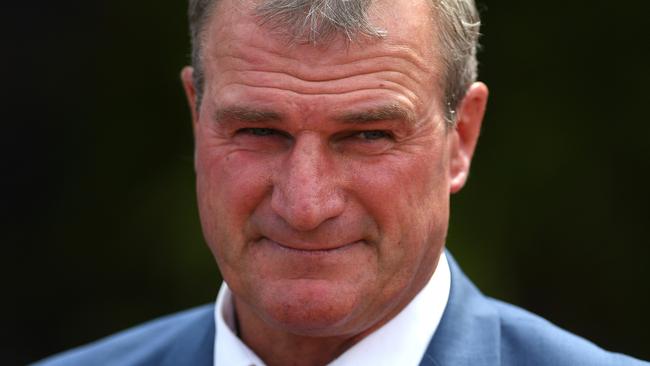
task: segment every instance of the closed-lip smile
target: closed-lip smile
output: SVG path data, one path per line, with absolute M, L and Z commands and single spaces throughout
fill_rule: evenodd
M 267 237 L 262 237 L 261 241 L 267 241 L 279 247 L 287 250 L 299 252 L 303 252 L 307 254 L 323 254 L 340 250 L 344 249 L 351 246 L 355 244 L 361 243 L 363 241 L 356 241 L 348 243 L 335 245 L 327 244 L 305 243 L 291 243 L 289 244 L 276 241 Z

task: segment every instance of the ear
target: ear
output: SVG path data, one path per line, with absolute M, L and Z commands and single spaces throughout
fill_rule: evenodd
M 188 103 L 191 112 L 192 120 L 192 128 L 194 136 L 196 141 L 198 121 L 197 100 L 197 96 L 196 89 L 194 85 L 193 75 L 194 70 L 191 66 L 187 66 L 182 69 L 181 74 L 181 79 Z M 196 143 L 195 141 L 194 158 L 195 170 L 196 172 L 197 154 Z
M 450 145 L 451 149 L 450 160 L 450 193 L 457 193 L 465 184 L 467 180 L 473 154 L 476 146 L 488 99 L 488 90 L 487 85 L 477 82 L 471 85 L 456 111 L 456 125 L 454 130 L 450 132 L 452 141 Z
M 191 113 L 193 124 L 196 124 L 198 121 L 198 112 L 196 108 L 197 104 L 197 95 L 194 83 L 193 76 L 194 70 L 191 66 L 187 66 L 182 69 L 181 74 L 181 79 Z

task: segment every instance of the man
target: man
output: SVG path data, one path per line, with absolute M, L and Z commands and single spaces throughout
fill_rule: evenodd
M 487 86 L 476 81 L 475 51 L 479 32 L 478 14 L 471 0 L 316 1 L 302 0 L 191 0 L 190 11 L 193 45 L 193 67 L 186 67 L 181 74 L 193 116 L 198 200 L 203 233 L 225 280 L 215 307 L 209 306 L 164 318 L 44 362 L 53 365 L 81 364 L 154 365 L 364 365 L 640 365 L 646 363 L 605 351 L 520 309 L 484 297 L 473 287 L 444 249 L 449 213 L 449 197 L 465 185 L 488 97 Z

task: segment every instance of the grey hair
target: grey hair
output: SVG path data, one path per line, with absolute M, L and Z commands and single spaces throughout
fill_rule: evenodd
M 359 35 L 364 35 L 376 38 L 382 38 L 386 32 L 373 26 L 369 21 L 367 13 L 372 0 L 267 0 L 260 4 L 256 10 L 257 15 L 261 18 L 262 23 L 270 23 L 277 29 L 285 30 L 294 40 L 306 40 L 311 43 L 326 42 L 332 36 L 338 33 L 344 34 L 347 39 L 351 41 Z
M 334 35 L 343 34 L 350 42 L 359 36 L 383 38 L 387 32 L 370 24 L 368 11 L 373 0 L 261 0 L 256 9 L 256 14 L 263 24 L 270 24 L 277 30 L 283 30 L 295 40 L 305 40 L 312 43 L 325 42 Z M 471 83 L 476 80 L 478 64 L 476 55 L 480 33 L 480 17 L 473 0 L 426 0 L 431 3 L 434 17 L 438 22 L 438 37 L 442 48 L 441 57 L 445 69 L 441 87 L 445 92 L 446 117 L 449 123 L 455 123 L 455 111 Z M 197 109 L 202 99 L 204 84 L 204 74 L 201 51 L 203 46 L 204 29 L 212 14 L 218 0 L 189 0 L 189 18 L 192 47 L 192 65 L 194 69 L 194 83 L 197 93 Z
M 445 94 L 446 109 L 448 122 L 455 124 L 455 112 L 464 97 L 469 86 L 477 79 L 478 71 L 477 51 L 479 47 L 479 42 L 481 21 L 474 0 L 431 0 L 438 22 L 438 36 L 443 49 L 441 55 L 445 69 L 442 86 Z

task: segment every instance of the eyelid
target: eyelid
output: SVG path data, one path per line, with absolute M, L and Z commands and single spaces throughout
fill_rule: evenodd
M 259 127 L 246 127 L 244 128 L 240 128 L 235 132 L 242 133 L 250 133 L 255 134 L 252 132 L 266 132 L 270 134 L 275 132 L 271 128 Z
M 273 136 L 290 137 L 286 132 L 272 128 L 266 127 L 243 127 L 245 128 L 240 128 L 235 131 L 235 134 L 242 133 L 251 134 L 249 135 L 260 137 Z
M 364 138 L 364 139 L 369 140 L 377 140 L 385 138 L 392 139 L 394 139 L 394 135 L 391 131 L 376 129 L 378 130 L 368 130 L 358 131 L 355 135 L 355 136 L 359 136 L 368 133 L 379 134 L 382 136 L 377 136 L 377 138 L 369 139 Z

